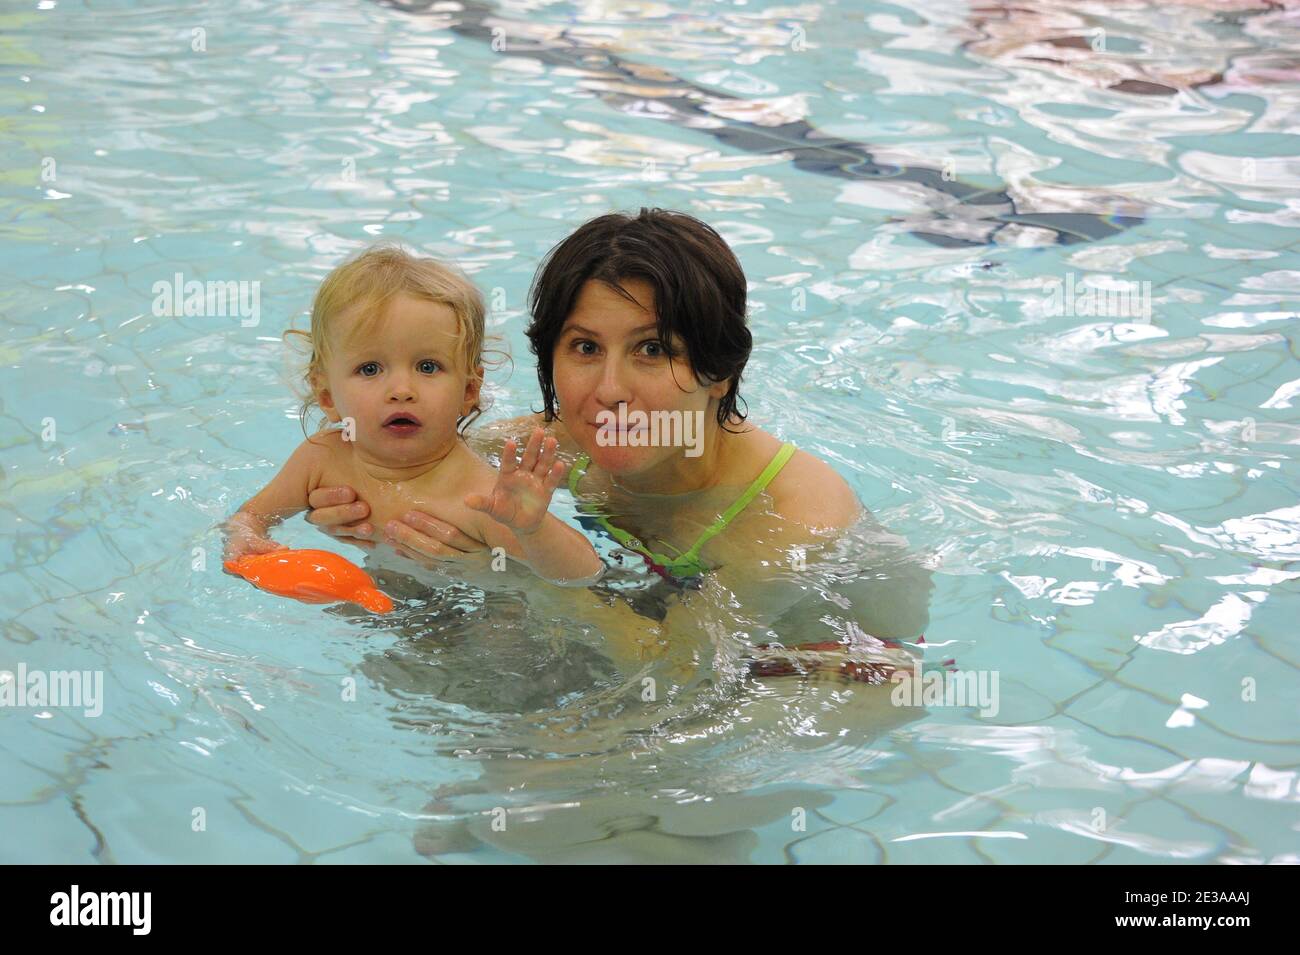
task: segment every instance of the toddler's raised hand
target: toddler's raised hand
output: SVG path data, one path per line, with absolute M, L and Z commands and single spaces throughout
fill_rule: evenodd
M 521 461 L 516 460 L 517 444 L 513 438 L 507 440 L 503 449 L 498 479 L 490 496 L 474 493 L 466 495 L 464 502 L 468 507 L 482 512 L 520 534 L 531 534 L 539 528 L 546 516 L 553 493 L 565 476 L 568 467 L 555 456 L 558 443 L 554 437 L 545 436 L 543 428 L 536 427 L 530 436 Z

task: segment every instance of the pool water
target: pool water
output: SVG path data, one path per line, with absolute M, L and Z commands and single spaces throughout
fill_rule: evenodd
M 1297 863 L 1300 533 L 1295 302 L 1300 291 L 1298 15 L 1252 3 L 933 7 L 918 3 L 641 2 L 468 6 L 370 3 L 89 4 L 42 0 L 0 14 L 0 99 L 6 163 L 0 194 L 2 669 L 101 671 L 103 715 L 53 705 L 0 708 L 0 859 L 9 862 L 440 862 L 567 861 Z M 402 602 L 395 620 L 277 600 L 221 573 L 219 522 L 271 476 L 301 437 L 280 334 L 307 309 L 316 283 L 346 255 L 381 237 L 460 262 L 483 288 L 517 365 L 490 378 L 491 419 L 538 407 L 522 304 L 539 257 L 585 218 L 653 204 L 690 212 L 717 227 L 740 256 L 750 281 L 755 350 L 743 390 L 753 421 L 831 462 L 876 516 L 934 568 L 924 659 L 998 677 L 999 707 L 893 707 L 887 688 L 797 676 L 756 679 L 709 658 L 645 700 L 644 675 L 614 666 L 591 624 L 549 615 L 527 577 L 490 590 L 438 574 L 410 581 L 380 569 Z M 246 296 L 227 314 L 186 314 L 154 286 L 235 281 Z M 291 546 L 332 546 L 298 519 L 278 536 Z M 721 645 L 770 641 L 761 627 L 737 634 L 720 606 Z M 774 634 L 787 644 L 835 638 L 828 631 Z

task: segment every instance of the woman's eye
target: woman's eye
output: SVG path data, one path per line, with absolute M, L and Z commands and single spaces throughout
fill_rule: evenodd
M 375 362 L 367 362 L 357 367 L 357 373 L 365 377 L 372 377 L 378 374 L 379 370 L 379 365 Z
M 649 340 L 641 344 L 646 351 L 647 356 L 655 358 L 659 357 L 663 357 L 669 353 L 662 342 L 658 340 Z
M 438 370 L 439 366 L 437 362 L 433 360 L 423 360 L 419 363 L 418 367 L 421 372 L 425 374 L 432 374 Z
M 595 343 L 589 340 L 578 340 L 573 343 L 573 347 L 578 350 L 579 354 L 586 356 L 594 355 L 596 346 Z M 586 346 L 590 346 L 591 350 L 585 350 Z

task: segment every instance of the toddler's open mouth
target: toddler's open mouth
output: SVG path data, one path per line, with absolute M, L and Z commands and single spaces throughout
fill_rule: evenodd
M 421 428 L 421 423 L 417 417 L 412 414 L 404 412 L 392 413 L 383 423 L 383 430 L 397 436 L 409 436 L 414 434 Z

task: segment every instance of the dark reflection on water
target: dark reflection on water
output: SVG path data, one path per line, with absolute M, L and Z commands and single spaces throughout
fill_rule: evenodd
M 529 605 L 527 586 L 488 591 L 466 582 L 440 577 L 436 586 L 386 569 L 375 569 L 381 587 L 403 601 L 399 613 L 383 618 L 356 616 L 357 625 L 399 634 L 400 640 L 364 657 L 360 671 L 392 699 L 393 721 L 428 741 L 430 757 L 478 763 L 479 778 L 440 786 L 432 792 L 412 847 L 424 855 L 474 851 L 484 846 L 537 861 L 747 861 L 759 845 L 754 829 L 795 819 L 830 802 L 826 782 L 840 788 L 863 787 L 865 775 L 882 754 L 866 748 L 871 741 L 920 714 L 888 703 L 889 688 L 855 684 L 832 673 L 805 673 L 773 679 L 753 678 L 743 664 L 753 646 L 780 632 L 738 630 L 753 623 L 719 611 L 720 634 L 673 634 L 674 640 L 699 645 L 691 672 L 683 674 L 680 655 L 621 669 L 602 649 L 604 638 L 594 622 L 545 617 Z M 614 574 L 592 597 L 591 606 L 620 598 L 651 619 L 663 619 L 655 609 L 674 597 L 652 577 Z M 804 629 L 787 643 L 836 639 L 848 626 L 824 611 L 852 612 L 852 601 L 839 595 L 828 604 L 812 589 L 822 632 Z M 824 567 L 814 564 L 811 573 L 827 592 L 850 590 L 853 576 L 837 546 Z M 873 587 L 891 579 L 877 570 L 868 576 Z
M 555 632 L 547 634 L 521 620 L 502 624 L 502 604 L 514 604 L 493 594 L 478 615 L 467 615 L 451 622 L 438 610 L 424 609 L 412 613 L 402 621 L 403 628 L 418 634 L 385 652 L 366 658 L 363 673 L 403 699 L 426 696 L 444 704 L 460 706 L 488 714 L 527 714 L 561 706 L 621 681 L 612 662 L 595 648 Z M 491 619 L 489 633 L 474 633 Z

